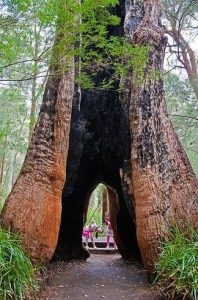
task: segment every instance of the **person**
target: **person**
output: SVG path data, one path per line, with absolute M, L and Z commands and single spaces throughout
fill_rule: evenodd
M 94 232 L 96 232 L 97 227 L 98 227 L 95 221 L 96 220 L 92 220 L 90 224 L 89 225 L 89 231 L 90 235 L 89 236 L 91 240 L 93 247 L 96 248 L 95 242 L 94 241 L 94 237 L 93 236 Z
M 95 230 L 95 236 L 97 240 L 99 234 L 103 233 L 103 228 L 101 226 L 97 226 Z
M 85 244 L 87 249 L 88 247 L 89 238 L 90 238 L 94 249 L 95 248 L 96 248 L 94 240 L 93 234 L 96 230 L 97 226 L 98 227 L 95 221 L 96 220 L 92 220 L 90 224 L 87 226 L 83 228 L 83 237 L 85 237 Z
M 87 249 L 88 247 L 89 233 L 89 227 L 87 226 L 83 228 L 82 236 L 85 238 L 85 245 Z
M 110 239 L 112 236 L 113 246 L 116 250 L 117 249 L 113 235 L 113 230 L 111 225 L 110 220 L 109 214 L 107 214 L 105 219 L 106 229 L 106 248 L 108 251 L 110 244 Z

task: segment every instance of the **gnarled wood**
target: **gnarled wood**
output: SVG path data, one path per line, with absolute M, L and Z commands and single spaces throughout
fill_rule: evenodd
M 162 238 L 166 237 L 169 227 L 175 223 L 179 225 L 182 229 L 189 223 L 197 229 L 198 223 L 198 183 L 194 173 L 178 139 L 167 114 L 163 85 L 162 70 L 165 46 L 166 46 L 163 29 L 160 23 L 160 0 L 150 0 L 142 1 L 128 1 L 125 23 L 125 31 L 127 36 L 131 39 L 132 43 L 140 46 L 146 44 L 150 46 L 148 62 L 144 73 L 144 77 L 141 83 L 136 80 L 135 72 L 132 73 L 129 118 L 131 136 L 133 140 L 131 152 L 132 174 L 131 182 L 133 189 L 135 200 L 135 206 L 137 237 L 145 267 L 152 271 L 155 262 L 157 258 L 159 242 Z
M 61 216 L 61 199 L 63 186 L 66 178 L 66 164 L 69 142 L 69 138 L 71 111 L 74 87 L 74 71 L 73 60 L 69 62 L 62 58 L 62 66 L 67 66 L 67 73 L 61 76 L 49 77 L 46 87 L 40 112 L 39 117 L 27 155 L 21 171 L 12 191 L 7 199 L 1 216 L 2 220 L 2 225 L 7 228 L 10 227 L 12 231 L 20 233 L 23 238 L 24 246 L 31 257 L 41 260 L 51 259 L 57 243 Z

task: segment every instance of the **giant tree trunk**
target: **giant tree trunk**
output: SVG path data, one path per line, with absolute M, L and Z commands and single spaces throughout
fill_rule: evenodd
M 142 82 L 136 80 L 135 70 L 131 76 L 129 117 L 131 137 L 133 141 L 131 151 L 132 176 L 131 181 L 134 193 L 137 237 L 145 267 L 152 270 L 157 257 L 159 242 L 162 238 L 166 237 L 168 229 L 175 223 L 179 225 L 182 229 L 189 223 L 196 228 L 198 224 L 198 183 L 194 173 L 178 139 L 167 114 L 163 86 L 162 70 L 166 41 L 162 27 L 160 23 L 160 0 L 148 0 L 140 1 L 128 1 L 125 23 L 125 29 L 126 35 L 130 38 L 132 43 L 138 45 L 150 45 L 149 54 L 147 66 L 145 70 Z
M 82 257 L 82 239 L 83 215 L 87 202 L 87 198 L 98 183 L 102 182 L 116 190 L 119 202 L 114 215 L 115 226 L 120 240 L 119 246 L 123 256 L 128 256 L 128 252 L 132 253 L 135 249 L 140 250 L 145 267 L 152 271 L 153 263 L 157 258 L 159 241 L 167 235 L 168 229 L 174 222 L 182 226 L 188 222 L 197 228 L 198 196 L 198 183 L 174 131 L 167 115 L 161 74 L 166 41 L 163 30 L 160 24 L 160 0 L 121 0 L 120 16 L 123 16 L 124 4 L 126 4 L 125 32 L 131 43 L 140 46 L 149 44 L 149 51 L 148 60 L 142 80 L 136 79 L 136 69 L 132 73 L 126 95 L 124 100 L 129 102 L 129 110 L 125 109 L 128 105 L 123 105 L 118 91 L 83 91 L 80 106 L 75 104 L 75 96 L 73 103 L 73 112 L 71 124 L 70 148 L 68 161 L 67 156 L 69 139 L 71 108 L 73 95 L 74 67 L 72 62 L 67 74 L 57 77 L 50 77 L 47 83 L 40 114 L 22 171 L 7 201 L 2 214 L 4 226 L 10 226 L 12 230 L 20 232 L 24 238 L 24 244 L 29 253 L 33 257 L 41 259 L 50 259 L 54 252 L 57 242 L 59 231 L 59 240 L 56 252 L 65 259 Z M 67 181 L 63 189 L 66 165 L 67 167 Z M 123 32 L 120 27 L 118 35 Z M 128 126 L 129 119 L 130 133 Z M 62 65 L 68 63 L 64 61 Z
M 2 214 L 2 225 L 7 228 L 10 227 L 12 231 L 18 232 L 22 235 L 25 248 L 31 257 L 41 260 L 46 259 L 50 260 L 53 255 L 57 242 L 61 216 L 61 198 L 63 186 L 66 178 L 66 164 L 69 141 L 70 122 L 72 101 L 74 88 L 74 68 L 72 59 L 68 60 L 63 57 L 60 62 L 61 70 L 67 70 L 66 74 L 54 76 L 54 72 L 59 72 L 59 70 L 52 68 L 49 78 L 46 85 L 39 117 L 27 154 L 26 158 L 19 176 L 5 204 Z

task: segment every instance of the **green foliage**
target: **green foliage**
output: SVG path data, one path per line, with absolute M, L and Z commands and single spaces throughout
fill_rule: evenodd
M 99 207 L 96 209 L 92 208 L 94 207 L 89 207 L 87 215 L 87 219 L 85 225 L 85 226 L 89 226 L 92 220 L 94 220 L 98 226 L 99 226 L 104 230 L 98 235 L 101 237 L 105 236 L 105 226 L 102 221 L 102 211 L 101 207 Z
M 3 207 L 3 201 L 0 201 L 0 214 L 1 212 L 1 211 Z
M 102 210 L 103 198 L 103 194 L 105 187 L 105 185 L 101 184 L 99 184 L 95 189 L 92 194 L 90 198 L 86 221 L 85 226 L 89 225 L 92 220 L 94 219 L 97 225 L 101 226 L 102 228 Z
M 142 76 L 148 55 L 148 50 L 146 46 L 138 47 L 134 47 L 125 39 L 121 37 L 109 36 L 109 27 L 115 27 L 120 24 L 120 20 L 117 16 L 113 14 L 113 8 L 120 3 L 118 0 L 106 0 L 62 1 L 58 2 L 54 0 L 42 1 L 28 0 L 24 1 L 18 0 L 3 1 L 10 15 L 8 16 L 17 22 L 14 30 L 12 25 L 5 30 L 0 31 L 1 39 L 0 46 L 5 61 L 11 62 L 12 59 L 16 60 L 18 56 L 26 55 L 23 50 L 28 48 L 28 31 L 31 31 L 33 24 L 41 28 L 41 39 L 38 43 L 42 44 L 42 38 L 47 35 L 46 39 L 48 47 L 53 49 L 53 56 L 49 48 L 43 56 L 41 60 L 38 61 L 41 69 L 43 70 L 43 59 L 50 61 L 50 66 L 56 66 L 63 55 L 78 57 L 76 64 L 81 70 L 78 75 L 77 81 L 84 89 L 99 88 L 105 89 L 113 87 L 113 83 L 127 74 L 133 66 L 138 78 Z M 110 77 L 94 86 L 94 79 L 98 72 L 106 71 L 106 73 L 111 73 Z M 62 70 L 59 65 L 58 73 L 65 73 L 66 69 L 61 64 Z M 75 44 L 75 48 L 70 46 Z M 6 74 L 2 68 L 5 77 Z M 19 74 L 16 77 L 20 79 Z M 56 38 L 56 43 L 53 42 Z
M 3 179 L 0 194 L 1 207 L 9 191 L 12 184 L 16 177 L 16 175 L 19 171 L 25 155 L 28 143 L 27 122 L 27 107 L 25 101 L 25 99 L 18 89 L 14 87 L 10 88 L 0 88 L 0 117 L 1 121 L 0 128 L 0 162 L 3 162 L 4 166 L 3 173 Z
M 92 44 L 88 43 L 86 47 L 84 44 L 84 53 L 88 54 L 82 56 L 81 69 L 82 70 L 79 76 L 78 81 L 84 89 L 88 87 L 83 83 L 86 78 L 85 84 L 89 79 L 89 88 L 102 89 L 104 90 L 113 88 L 122 89 L 122 86 L 116 87 L 115 83 L 126 77 L 132 70 L 136 76 L 136 80 L 141 81 L 143 77 L 143 73 L 147 63 L 149 46 L 133 46 L 124 38 L 115 36 L 107 37 L 107 32 L 104 31 L 104 35 L 102 39 L 99 32 L 100 40 L 96 38 L 95 44 L 92 38 Z M 105 75 L 106 73 L 105 79 L 100 80 L 100 83 L 97 79 L 95 84 L 94 79 L 98 74 L 102 74 L 103 71 Z M 91 50 L 89 49 L 91 44 Z
M 198 2 L 195 0 L 167 0 L 162 0 L 162 5 L 166 13 L 167 18 L 169 21 L 174 20 L 176 24 L 179 23 L 180 29 L 181 30 L 186 31 L 184 30 L 189 31 L 189 28 L 196 30 L 196 26 L 193 26 L 194 22 L 197 22 Z M 193 30 L 189 33 L 192 35 Z
M 187 231 L 184 235 L 179 228 L 176 226 L 171 229 L 169 240 L 162 244 L 161 254 L 158 262 L 156 265 L 156 272 L 157 274 L 155 280 L 162 288 L 165 295 L 171 299 L 176 299 L 180 296 L 183 299 L 191 299 L 198 300 L 198 232 L 188 226 Z
M 4 139 L 7 137 L 7 144 L 9 141 L 10 149 L 16 149 L 23 152 L 26 147 L 26 143 L 24 139 L 24 131 L 23 133 L 19 132 L 24 121 L 24 116 L 26 115 L 27 111 L 24 98 L 17 89 L 11 88 L 13 89 L 5 89 L 1 88 L 0 91 L 0 116 L 1 120 L 0 131 L 0 142 L 3 144 Z M 22 134 L 23 136 L 20 136 L 20 133 Z M 1 158 L 1 151 L 0 156 Z M 22 144 L 23 141 L 23 146 Z M 0 149 L 3 150 L 5 149 Z
M 46 24 L 42 23 L 38 16 L 38 6 L 31 1 L 5 1 L 0 14 L 0 74 L 1 78 L 0 91 L 0 117 L 1 121 L 0 128 L 0 162 L 2 178 L 0 184 L 0 199 L 1 205 L 13 186 L 24 159 L 28 144 L 29 126 L 30 122 L 34 126 L 36 118 L 38 113 L 45 82 L 46 72 L 48 67 L 47 63 L 50 56 L 50 50 L 53 39 L 53 25 L 49 28 Z M 33 118 L 31 115 L 31 103 L 35 103 L 35 112 Z
M 168 74 L 165 78 L 165 89 L 167 101 L 168 109 L 172 121 L 175 129 L 184 148 L 187 154 L 195 173 L 198 177 L 198 117 L 197 119 L 198 104 L 197 100 L 193 92 L 190 84 L 188 80 L 182 79 L 178 76 L 174 74 Z
M 96 209 L 92 208 L 94 207 L 89 207 L 87 216 L 87 220 L 85 226 L 88 226 L 90 224 L 92 220 L 96 220 L 95 221 L 98 226 L 102 226 L 102 213 L 100 208 Z
M 0 299 L 4 300 L 11 299 L 24 299 L 30 296 L 32 300 L 35 293 L 38 289 L 38 284 L 35 277 L 35 269 L 31 262 L 22 249 L 21 244 L 20 238 L 16 235 L 4 230 L 0 228 Z

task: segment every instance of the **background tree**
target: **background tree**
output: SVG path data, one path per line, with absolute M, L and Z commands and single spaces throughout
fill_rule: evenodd
M 175 129 L 191 163 L 196 175 L 198 171 L 197 166 L 198 155 L 197 150 L 197 113 L 198 109 L 197 102 L 197 88 L 198 84 L 197 69 L 197 52 L 196 39 L 198 31 L 198 5 L 197 1 L 189 0 L 182 1 L 178 0 L 173 1 L 163 0 L 162 5 L 164 16 L 163 24 L 165 25 L 165 30 L 168 37 L 168 45 L 166 49 L 165 64 L 165 89 L 168 106 L 168 110 Z
M 198 101 L 198 71 L 197 60 L 194 48 L 197 47 L 195 43 L 198 32 L 198 5 L 197 1 L 193 0 L 177 0 L 173 1 L 167 0 L 162 0 L 167 23 L 166 30 L 167 33 L 170 37 L 170 41 L 168 47 L 171 55 L 176 55 L 177 59 L 177 68 L 184 68 L 187 74 L 192 87 Z
M 188 80 L 180 76 L 173 73 L 167 73 L 165 76 L 165 88 L 168 110 L 171 119 L 174 127 L 183 146 L 187 154 L 196 175 L 198 175 L 198 128 L 198 103 L 193 90 Z
M 4 120 L 1 124 L 1 131 L 4 132 L 4 122 L 9 123 L 8 137 L 9 141 L 6 148 L 2 145 L 1 153 L 5 153 L 5 157 L 2 159 L 10 163 L 2 163 L 1 174 L 2 182 L 5 182 L 1 195 L 3 201 L 11 189 L 19 172 L 24 159 L 27 148 L 29 144 L 40 106 L 42 93 L 43 93 L 48 67 L 48 59 L 50 55 L 51 46 L 53 41 L 53 25 L 49 26 L 38 16 L 39 2 L 32 3 L 30 6 L 26 6 L 24 1 L 3 1 L 0 19 L 0 34 L 1 38 L 0 47 L 1 54 L 0 61 L 0 87 L 2 106 L 2 115 Z M 24 121 L 19 123 L 18 116 L 16 119 L 16 113 L 20 111 L 21 117 Z M 12 144 L 12 151 L 8 151 L 8 145 Z M 17 143 L 15 141 L 15 136 L 11 133 L 16 131 Z M 19 154 L 18 149 L 24 149 Z M 7 179 L 12 177 L 12 181 Z M 10 166 L 13 161 L 13 167 Z
M 0 138 L 1 145 L 0 152 L 0 196 L 2 201 L 6 197 L 7 191 L 11 189 L 15 181 L 16 175 L 19 171 L 27 148 L 27 135 L 26 126 L 28 121 L 27 117 L 27 113 L 28 109 L 26 105 L 24 97 L 20 93 L 16 88 L 12 87 L 13 88 L 4 88 L 0 90 L 0 115 L 1 119 Z

